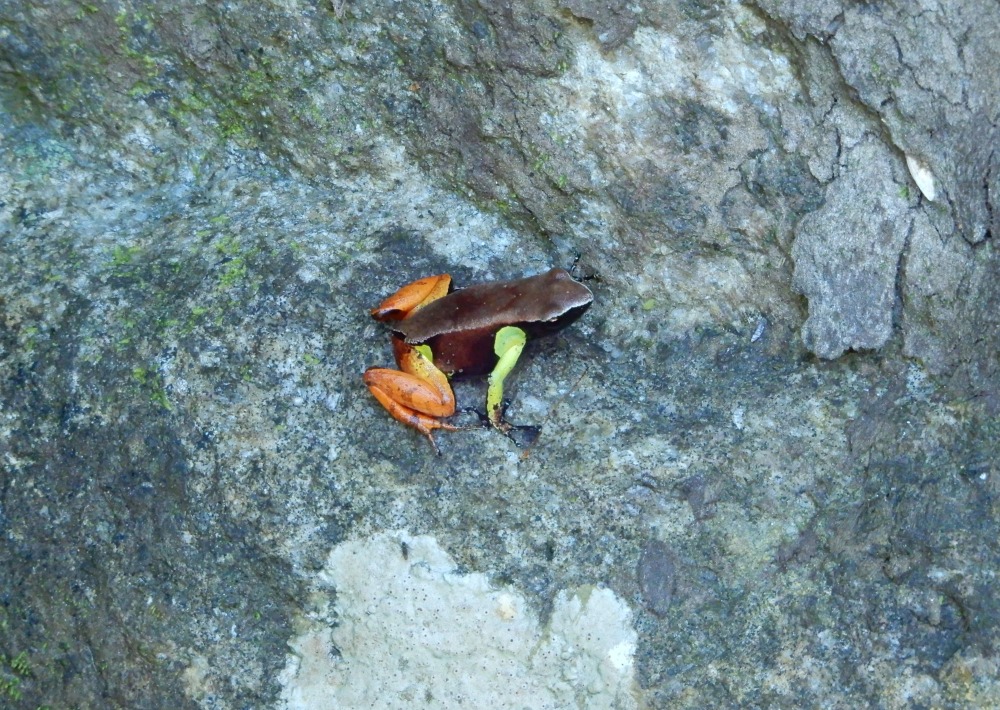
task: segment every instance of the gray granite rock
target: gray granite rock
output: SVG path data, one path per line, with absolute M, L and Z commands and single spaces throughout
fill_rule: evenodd
M 973 244 L 997 232 L 997 169 L 1000 159 L 995 149 L 997 117 L 1000 113 L 1000 80 L 992 69 L 1000 59 L 994 32 L 999 13 L 994 3 L 972 2 L 943 6 L 929 6 L 919 11 L 901 6 L 869 7 L 860 4 L 845 10 L 843 27 L 831 44 L 848 83 L 858 92 L 859 98 L 879 116 L 894 146 L 923 164 L 933 176 L 937 194 L 930 200 L 947 204 L 955 222 L 954 231 Z
M 25 707 L 308 707 L 369 688 L 386 707 L 543 706 L 548 702 L 627 707 L 995 706 L 997 519 L 1000 304 L 997 247 L 997 4 L 981 0 L 957 4 L 725 3 L 117 3 L 27 2 L 0 7 L 0 706 Z M 365 367 L 392 363 L 388 334 L 367 311 L 407 280 L 447 270 L 459 285 L 568 265 L 579 255 L 596 303 L 574 327 L 530 345 L 509 386 L 512 420 L 543 427 L 539 441 L 523 450 L 491 431 L 440 432 L 441 456 L 379 408 L 360 381 Z M 459 405 L 483 407 L 483 382 L 457 382 Z
M 842 158 L 842 174 L 828 186 L 823 206 L 800 221 L 792 251 L 795 264 L 794 285 L 809 300 L 809 316 L 802 328 L 803 343 L 822 358 L 836 358 L 848 349 L 877 349 L 883 347 L 892 336 L 897 277 L 901 255 L 911 228 L 911 218 L 903 184 L 894 180 L 894 171 L 901 180 L 899 161 L 883 146 L 872 139 L 847 149 Z

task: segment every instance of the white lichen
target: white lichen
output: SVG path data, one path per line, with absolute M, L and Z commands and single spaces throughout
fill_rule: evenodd
M 609 589 L 589 587 L 558 594 L 549 624 L 543 626 L 523 595 L 512 587 L 495 588 L 483 573 L 460 574 L 454 562 L 432 537 L 394 532 L 343 543 L 334 549 L 318 581 L 335 589 L 332 619 L 313 618 L 290 643 L 291 653 L 279 680 L 283 688 L 281 707 L 289 710 L 369 707 L 392 708 L 428 707 L 441 708 L 634 708 L 633 661 L 636 639 L 628 606 Z

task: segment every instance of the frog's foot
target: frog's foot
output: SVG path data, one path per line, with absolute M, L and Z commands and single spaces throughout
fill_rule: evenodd
M 477 411 L 484 426 L 491 426 L 502 433 L 520 448 L 528 447 L 534 444 L 540 434 L 541 427 L 532 425 L 514 425 L 505 418 L 506 411 L 510 404 L 510 399 L 503 399 L 489 415 L 485 415 Z
M 471 431 L 480 429 L 489 426 L 489 422 L 485 415 L 475 408 L 469 407 L 465 407 L 456 410 L 454 414 L 446 419 L 451 431 Z M 477 415 L 475 420 L 468 416 L 467 415 L 471 414 Z
M 441 452 L 432 434 L 433 430 L 438 429 L 442 429 L 448 431 L 457 431 L 461 428 L 417 413 L 411 413 L 410 417 L 404 421 L 398 417 L 396 418 L 414 428 L 426 437 L 430 443 L 436 455 L 440 456 Z
M 530 425 L 514 425 L 506 422 L 506 429 L 500 429 L 517 447 L 524 448 L 532 446 L 538 438 L 541 431 L 541 427 Z
M 505 420 L 504 416 L 510 403 L 510 399 L 503 399 L 501 403 L 492 406 L 488 412 L 484 412 L 474 407 L 467 407 L 460 410 L 460 412 L 466 414 L 473 413 L 479 418 L 479 427 L 484 428 L 494 428 L 504 433 L 514 426 Z
M 459 414 L 474 414 L 478 417 L 479 423 L 477 426 L 470 425 L 468 429 L 484 428 L 488 428 L 492 426 L 489 416 L 482 411 L 474 407 L 466 407 L 459 410 Z

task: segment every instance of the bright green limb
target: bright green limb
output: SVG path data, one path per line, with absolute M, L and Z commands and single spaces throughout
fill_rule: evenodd
M 488 414 L 491 424 L 498 429 L 504 430 L 502 418 L 503 412 L 503 385 L 506 377 L 514 367 L 526 343 L 526 333 L 519 328 L 508 326 L 499 330 L 495 338 L 494 349 L 499 359 L 497 365 L 489 376 L 487 407 Z
M 415 350 L 419 352 L 424 358 L 430 362 L 434 360 L 431 348 L 425 344 L 422 344 L 413 346 Z

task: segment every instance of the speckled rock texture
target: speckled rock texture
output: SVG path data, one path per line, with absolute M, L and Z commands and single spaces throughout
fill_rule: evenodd
M 995 2 L 550 2 L 74 2 L 0 3 L 0 707 L 203 708 L 351 706 L 357 687 L 372 688 L 386 707 L 495 707 L 496 667 L 524 679 L 504 697 L 545 707 L 995 707 L 999 705 L 1000 351 L 1000 9 Z M 438 434 L 442 455 L 381 410 L 360 381 L 365 367 L 392 363 L 388 332 L 367 311 L 406 281 L 445 271 L 460 285 L 535 273 L 577 260 L 596 302 L 572 328 L 530 344 L 508 387 L 511 420 L 543 428 L 528 449 L 486 429 Z M 484 382 L 456 382 L 459 406 L 484 408 Z M 572 636 L 573 619 L 602 631 L 587 638 Z M 483 613 L 483 645 L 475 647 L 476 613 Z

